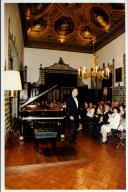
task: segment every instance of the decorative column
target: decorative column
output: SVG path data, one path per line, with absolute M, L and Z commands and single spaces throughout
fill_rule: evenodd
M 43 85 L 45 85 L 45 71 L 42 67 L 42 64 L 40 64 L 40 71 L 41 83 Z
M 27 66 L 24 66 L 23 73 L 23 78 L 25 84 L 27 81 Z
M 126 73 L 125 75 L 126 71 L 126 64 L 125 59 L 125 55 L 124 53 L 122 60 L 123 60 L 122 73 L 122 77 L 121 82 L 116 82 L 115 75 L 116 77 L 115 72 L 115 65 L 114 61 L 115 62 L 113 58 L 113 69 L 112 76 L 113 74 L 112 79 L 112 100 L 118 101 L 120 103 L 124 103 L 125 105 L 126 99 Z
M 123 97 L 123 101 L 126 105 L 126 56 L 124 52 L 123 59 L 123 75 L 124 89 Z
M 115 72 L 114 74 L 115 70 L 115 59 L 113 57 L 111 69 L 112 75 L 112 100 L 114 100 L 114 90 L 115 76 Z
M 94 89 L 95 87 L 95 82 L 94 83 L 95 80 L 93 79 L 95 78 L 91 76 L 91 89 Z M 93 70 L 91 67 L 91 72 Z
M 39 79 L 36 84 L 39 85 L 45 85 L 45 70 L 46 69 L 42 68 L 42 64 L 40 64 L 39 71 Z

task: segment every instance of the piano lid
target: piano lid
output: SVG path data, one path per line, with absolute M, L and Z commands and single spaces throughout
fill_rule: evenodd
M 42 93 L 39 94 L 33 97 L 30 97 L 24 104 L 20 105 L 19 109 L 22 109 L 20 108 L 24 107 L 37 99 L 46 94 L 50 91 L 56 88 L 58 85 L 55 85 L 53 86 L 47 90 Z

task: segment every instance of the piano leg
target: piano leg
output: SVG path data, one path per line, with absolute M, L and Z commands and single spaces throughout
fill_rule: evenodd
M 64 139 L 65 137 L 64 128 L 63 123 L 64 125 L 64 120 L 63 122 L 59 121 L 57 123 L 57 130 L 58 134 L 60 137 L 60 139 Z
M 38 139 L 35 139 L 34 146 L 35 151 L 38 152 L 39 147 L 38 144 L 39 144 Z
M 23 128 L 24 130 L 23 121 L 22 123 L 21 129 L 20 133 L 19 140 L 24 140 L 24 135 L 23 137 L 24 132 Z
M 56 139 L 51 139 L 50 141 L 52 149 L 55 150 L 56 148 Z

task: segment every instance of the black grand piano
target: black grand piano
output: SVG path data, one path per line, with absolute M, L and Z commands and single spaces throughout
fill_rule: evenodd
M 55 85 L 50 88 L 39 94 L 33 97 L 31 97 L 24 103 L 19 107 L 19 113 L 21 121 L 20 134 L 20 138 L 22 139 L 30 137 L 34 137 L 35 139 L 35 134 L 39 140 L 42 130 L 44 135 L 45 132 L 45 137 L 48 138 L 57 136 L 57 138 L 64 138 L 65 136 L 64 130 L 64 126 L 66 115 L 66 109 L 61 105 L 55 106 L 54 103 L 52 103 L 45 105 L 41 105 L 39 101 L 43 100 L 43 96 L 44 96 L 57 87 L 57 85 Z

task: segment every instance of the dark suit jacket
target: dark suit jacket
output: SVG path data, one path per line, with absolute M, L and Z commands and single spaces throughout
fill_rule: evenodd
M 75 120 L 76 119 L 79 119 L 80 109 L 79 104 L 79 100 L 78 103 L 78 108 L 77 108 L 74 98 L 71 96 L 67 98 L 67 116 L 70 117 L 68 116 L 73 116 Z
M 102 124 L 109 124 L 108 120 L 109 118 L 109 114 L 108 116 L 109 112 L 106 113 L 101 116 L 103 117 Z

